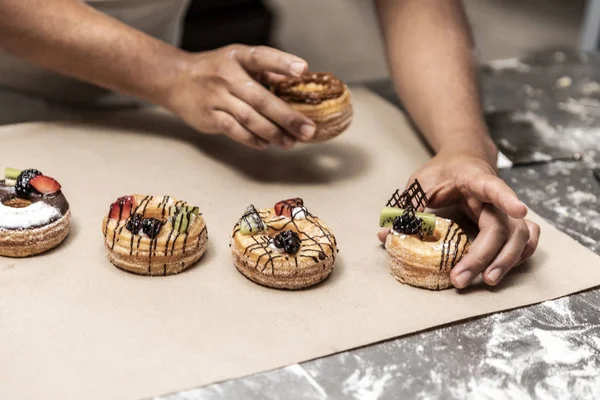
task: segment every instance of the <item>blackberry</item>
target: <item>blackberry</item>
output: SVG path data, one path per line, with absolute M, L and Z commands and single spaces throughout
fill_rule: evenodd
M 16 181 L 15 189 L 18 195 L 22 197 L 26 197 L 30 195 L 35 189 L 29 184 L 30 180 L 34 177 L 43 174 L 39 171 L 34 169 L 28 169 L 21 172 Z
M 405 213 L 395 218 L 393 224 L 393 229 L 397 232 L 407 234 L 416 234 L 420 231 L 422 223 L 421 219 L 412 213 Z
M 142 225 L 142 215 L 137 213 L 136 213 L 132 215 L 127 223 L 126 228 L 128 230 L 134 234 L 136 234 L 139 232 Z
M 141 222 L 142 230 L 146 235 L 152 239 L 156 238 L 165 222 L 154 218 L 144 218 Z
M 276 247 L 284 250 L 287 254 L 294 254 L 298 252 L 301 245 L 301 241 L 299 236 L 295 231 L 287 230 L 280 233 L 274 237 L 273 242 Z

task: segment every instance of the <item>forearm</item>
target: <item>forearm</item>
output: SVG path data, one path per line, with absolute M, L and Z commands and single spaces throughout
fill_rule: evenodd
M 488 134 L 482 111 L 477 83 L 477 67 L 467 21 L 460 0 L 375 0 L 386 44 L 390 68 L 396 88 L 405 106 L 420 130 L 436 152 L 444 150 L 462 152 L 466 151 L 480 153 L 492 163 L 496 156 L 496 149 Z
M 171 83 L 184 66 L 185 52 L 151 37 L 97 11 L 77 0 L 0 0 L 0 48 L 40 66 L 93 84 L 159 104 L 164 100 Z

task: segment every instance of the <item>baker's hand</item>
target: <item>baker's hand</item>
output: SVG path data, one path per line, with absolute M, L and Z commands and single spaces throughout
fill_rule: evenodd
M 483 272 L 483 281 L 490 285 L 495 285 L 514 267 L 530 257 L 534 252 L 538 244 L 540 229 L 537 224 L 524 218 L 528 210 L 514 192 L 497 174 L 496 170 L 486 158 L 475 155 L 446 152 L 441 151 L 410 178 L 409 184 L 418 179 L 430 199 L 429 208 L 436 208 L 457 205 L 477 224 L 480 230 L 467 253 L 451 271 L 451 283 L 458 288 L 464 288 L 477 276 Z M 383 242 L 389 230 L 384 230 L 377 235 Z
M 224 134 L 239 142 L 256 149 L 264 149 L 270 144 L 275 144 L 287 149 L 291 148 L 299 137 L 309 139 L 314 135 L 315 125 L 313 121 L 296 111 L 261 85 L 258 80 L 263 77 L 281 76 L 296 77 L 301 75 L 308 69 L 305 61 L 293 55 L 268 47 L 250 47 L 242 45 L 232 45 L 212 51 L 188 55 L 184 67 L 172 87 L 165 106 L 180 116 L 186 123 L 204 133 L 213 134 Z

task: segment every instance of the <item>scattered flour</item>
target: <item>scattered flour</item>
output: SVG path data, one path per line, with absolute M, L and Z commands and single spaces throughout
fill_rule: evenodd
M 518 58 L 514 57 L 514 58 L 499 59 L 488 62 L 488 66 L 494 70 L 498 71 L 505 70 L 516 70 L 520 72 L 527 72 L 531 70 L 531 66 L 525 64 Z
M 591 98 L 581 98 L 579 99 L 569 98 L 564 102 L 558 102 L 557 107 L 559 109 L 570 113 L 576 115 L 585 121 L 591 118 L 597 118 L 600 114 L 600 103 L 598 100 Z
M 597 196 L 591 193 L 584 192 L 582 191 L 576 190 L 567 194 L 567 198 L 571 201 L 572 201 L 575 206 L 579 206 L 583 203 L 596 203 L 598 200 Z
M 384 371 L 376 370 L 372 367 L 367 367 L 364 369 L 356 369 L 342 384 L 342 391 L 345 395 L 349 395 L 356 399 L 365 400 L 378 400 L 384 391 L 387 385 L 394 377 L 394 372 L 398 367 L 394 365 L 390 365 L 385 367 Z
M 583 85 L 581 88 L 582 93 L 585 95 L 589 95 L 600 92 L 600 84 L 597 82 L 593 81 Z

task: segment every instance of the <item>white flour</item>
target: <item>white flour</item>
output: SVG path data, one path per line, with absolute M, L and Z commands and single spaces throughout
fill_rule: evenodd
M 387 385 L 394 377 L 394 373 L 397 368 L 396 364 L 385 367 L 383 371 L 376 371 L 371 367 L 367 367 L 363 369 L 356 369 L 342 384 L 342 393 L 356 399 L 363 400 L 378 400 L 384 391 Z
M 516 70 L 520 72 L 526 72 L 531 70 L 530 66 L 521 62 L 519 58 L 514 57 L 514 58 L 501 59 L 488 62 L 487 65 L 494 70 L 499 71 L 508 69 L 511 70 Z
M 509 320 L 506 314 L 496 314 L 486 319 L 491 323 L 491 332 L 486 344 L 485 354 L 479 364 L 473 367 L 471 376 L 468 381 L 451 384 L 450 393 L 453 398 L 465 399 L 560 398 L 571 398 L 576 394 L 584 393 L 600 395 L 600 360 L 597 355 L 600 343 L 600 339 L 586 333 L 593 326 L 582 325 L 575 320 L 570 307 L 570 298 L 564 298 L 543 303 L 537 307 L 536 314 L 542 312 L 545 316 L 541 322 L 531 313 L 525 313 L 515 320 Z M 580 391 L 574 391 L 575 381 Z M 556 326 L 549 330 L 549 323 Z M 482 329 L 474 325 L 472 329 Z M 578 335 L 573 335 L 573 331 L 577 331 Z

